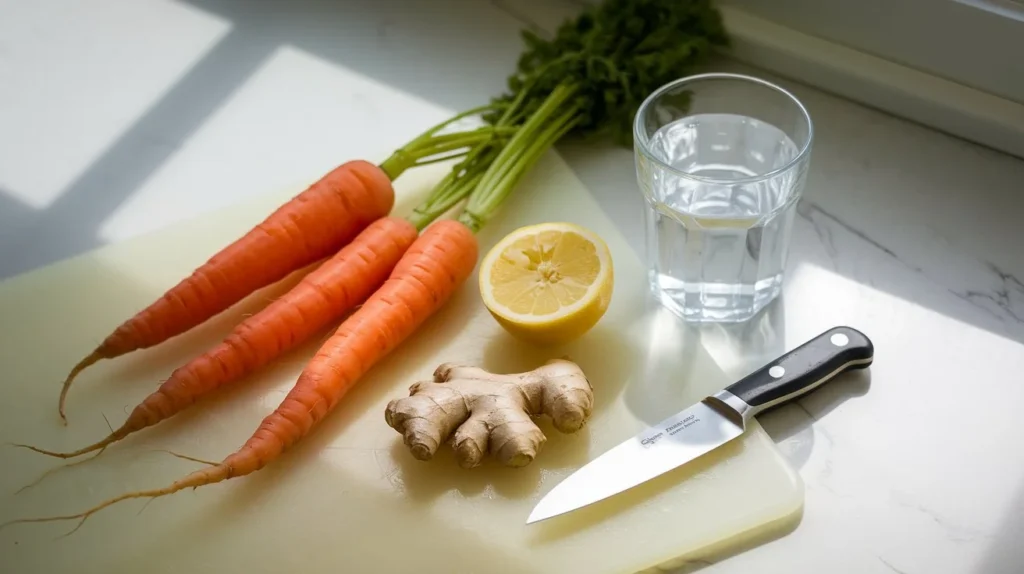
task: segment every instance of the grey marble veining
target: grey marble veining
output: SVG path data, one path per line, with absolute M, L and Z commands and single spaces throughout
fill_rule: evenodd
M 935 301 L 935 306 L 999 333 L 1024 341 L 1024 286 L 1017 277 L 992 262 L 953 252 L 949 255 L 961 255 L 959 261 L 943 260 L 939 266 L 907 258 L 844 220 L 839 216 L 806 199 L 798 206 L 798 215 L 812 228 L 834 269 L 844 268 L 858 247 L 848 243 L 856 242 L 890 258 L 918 277 L 908 277 L 905 283 L 912 284 L 919 280 L 933 289 L 938 288 L 972 307 L 968 310 L 951 299 L 939 297 Z M 858 276 L 869 284 L 877 285 L 880 280 L 860 271 Z

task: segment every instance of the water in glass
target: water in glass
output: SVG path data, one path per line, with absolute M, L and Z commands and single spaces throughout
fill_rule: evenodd
M 692 320 L 739 321 L 749 319 L 780 293 L 795 208 L 804 181 L 805 169 L 803 165 L 771 174 L 793 161 L 801 151 L 786 133 L 769 123 L 740 114 L 709 113 L 684 117 L 663 125 L 651 138 L 647 148 L 651 156 L 674 169 L 670 170 L 647 165 L 647 158 L 638 156 L 638 165 L 645 168 L 639 179 L 647 201 L 646 226 L 652 288 L 663 304 L 680 315 Z

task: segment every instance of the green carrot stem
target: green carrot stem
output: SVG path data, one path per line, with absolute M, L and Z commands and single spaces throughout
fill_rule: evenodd
M 476 186 L 482 176 L 482 172 L 478 172 L 467 179 L 459 180 L 447 188 L 446 194 L 435 199 L 431 204 L 417 208 L 409 217 L 409 221 L 415 225 L 418 230 L 422 230 L 439 216 L 446 212 L 467 196 Z
M 486 194 L 504 175 L 515 163 L 509 160 L 523 149 L 549 121 L 563 103 L 570 98 L 575 91 L 575 87 L 562 84 L 555 88 L 542 104 L 512 138 L 489 168 L 480 184 Z
M 434 134 L 448 126 L 462 119 L 496 109 L 498 106 L 494 104 L 487 104 L 489 105 L 480 106 L 466 110 L 434 126 L 410 142 L 410 146 L 414 145 L 420 141 L 434 137 Z
M 497 209 L 521 178 L 540 158 L 552 145 L 579 122 L 578 110 L 574 108 L 564 113 L 554 121 L 521 154 L 518 159 L 497 186 L 503 192 L 494 196 L 491 206 L 486 204 L 483 208 L 491 210 L 483 212 L 490 218 L 490 212 Z
M 555 88 L 526 122 L 520 127 L 515 136 L 504 145 L 498 155 L 489 165 L 483 177 L 471 195 L 468 203 L 459 220 L 475 231 L 479 230 L 511 191 L 522 174 L 538 160 L 542 153 L 575 124 L 578 110 L 575 105 L 567 105 L 576 90 L 575 86 L 563 84 Z
M 392 181 L 396 179 L 407 169 L 415 163 L 417 158 L 423 156 L 416 156 L 409 151 L 422 146 L 434 137 L 436 133 L 458 121 L 471 116 L 505 107 L 497 104 L 489 104 L 464 111 L 430 128 L 396 151 L 380 164 L 381 169 L 387 174 Z
M 497 154 L 497 149 L 492 145 L 481 145 L 475 148 L 444 177 L 436 186 L 428 199 L 415 208 L 409 219 L 419 230 L 423 228 L 467 196 L 475 189 L 484 172 L 478 165 L 488 165 Z
M 417 167 L 439 163 L 462 157 L 466 157 L 469 152 L 467 151 L 456 151 L 456 152 L 447 154 L 447 155 L 434 156 L 424 159 L 417 160 L 412 167 Z
M 519 149 L 500 180 L 486 189 L 482 182 L 471 196 L 469 202 L 458 219 L 475 233 L 492 218 L 502 203 L 516 186 L 524 174 L 535 165 L 547 150 L 580 121 L 579 110 L 572 105 L 553 120 L 526 146 Z
M 433 148 L 441 146 L 446 147 L 461 144 L 469 146 L 491 137 L 513 135 L 516 131 L 514 127 L 498 126 L 485 126 L 472 130 L 452 133 L 436 136 L 416 144 L 407 145 L 404 149 L 417 155 L 426 153 Z
M 450 134 L 446 136 L 440 136 L 431 140 L 423 146 L 407 150 L 408 156 L 418 159 L 428 158 L 439 153 L 444 153 L 464 148 L 470 148 L 478 144 L 501 138 L 506 139 L 515 132 L 512 128 L 502 128 L 498 130 L 489 127 L 471 132 Z
M 401 173 L 413 166 L 421 164 L 420 160 L 428 160 L 440 154 L 446 154 L 474 146 L 491 140 L 497 137 L 487 130 L 481 130 L 480 132 L 469 135 L 461 134 L 452 134 L 460 137 L 448 138 L 442 141 L 420 148 L 398 150 L 382 165 L 382 169 L 391 176 L 395 173 Z

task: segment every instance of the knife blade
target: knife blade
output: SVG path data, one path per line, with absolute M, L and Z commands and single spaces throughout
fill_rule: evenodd
M 869 367 L 873 360 L 873 344 L 862 332 L 849 327 L 841 326 L 829 329 L 722 390 L 648 428 L 607 451 L 560 482 L 538 502 L 526 522 L 530 524 L 569 512 L 611 497 L 687 463 L 742 435 L 751 419 L 758 414 L 804 395 L 845 371 Z

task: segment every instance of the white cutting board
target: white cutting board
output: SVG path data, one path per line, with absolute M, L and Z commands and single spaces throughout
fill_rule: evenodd
M 55 541 L 72 523 L 16 525 L 0 531 L 0 571 L 23 574 L 86 573 L 475 572 L 627 573 L 703 556 L 713 544 L 718 549 L 797 521 L 804 497 L 801 482 L 757 423 L 743 437 L 689 465 L 600 504 L 528 527 L 523 522 L 540 497 L 576 468 L 643 428 L 731 382 L 678 321 L 649 303 L 643 266 L 562 159 L 550 153 L 524 182 L 504 210 L 480 236 L 482 253 L 512 228 L 541 221 L 566 220 L 584 225 L 604 236 L 613 254 L 616 278 L 614 298 L 606 317 L 584 338 L 564 348 L 537 349 L 520 344 L 504 333 L 481 306 L 474 277 L 445 308 L 372 372 L 342 402 L 317 432 L 268 468 L 247 477 L 153 501 L 140 515 L 144 501 L 128 501 L 95 515 L 75 534 Z M 98 365 L 82 374 L 68 397 L 69 427 L 62 427 L 55 412 L 59 385 L 67 369 L 123 320 L 295 192 L 290 190 L 0 283 L 0 441 L 29 442 L 51 448 L 79 447 L 106 434 L 105 415 L 114 426 L 178 364 L 227 333 L 233 323 L 274 294 L 274 289 L 261 292 L 204 327 L 154 349 Z M 491 464 L 472 470 L 459 469 L 447 448 L 429 464 L 415 460 L 384 421 L 384 406 L 444 361 L 469 362 L 500 372 L 527 370 L 564 353 L 580 364 L 595 387 L 596 405 L 590 425 L 576 436 L 561 435 L 544 420 L 548 443 L 531 466 L 514 470 Z M 10 494 L 58 463 L 39 454 L 0 447 L 0 520 L 77 511 L 125 490 L 160 486 L 198 466 L 158 451 L 166 449 L 217 461 L 242 443 L 281 399 L 317 346 L 315 341 L 290 354 L 270 368 L 184 414 L 118 444 L 98 458 L 51 475 L 29 491 Z M 406 211 L 441 172 L 434 170 L 400 178 L 397 211 Z

